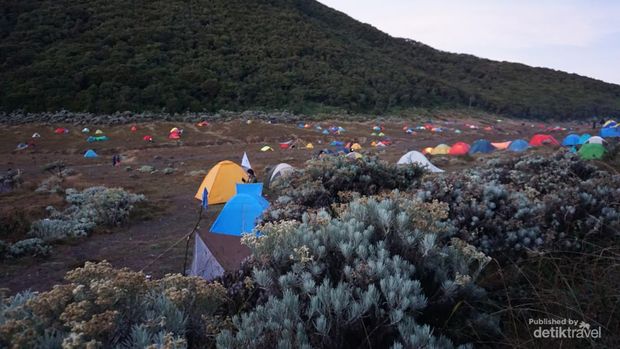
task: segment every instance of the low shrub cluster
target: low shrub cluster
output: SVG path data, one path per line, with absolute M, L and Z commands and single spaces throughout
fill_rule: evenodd
M 331 204 L 346 203 L 356 196 L 374 195 L 378 193 L 395 189 L 404 190 L 415 188 L 425 170 L 416 166 L 399 166 L 382 161 L 375 157 L 369 157 L 364 160 L 355 160 L 340 156 L 330 156 L 311 160 L 307 162 L 306 167 L 274 182 L 271 187 L 279 197 L 264 216 L 265 221 L 287 220 L 294 219 L 299 220 L 303 214 L 309 210 L 320 208 L 331 209 Z
M 19 257 L 28 255 L 35 256 L 44 256 L 50 253 L 51 248 L 48 244 L 86 236 L 97 226 L 118 226 L 127 221 L 135 205 L 146 200 L 144 196 L 130 193 L 120 188 L 92 187 L 81 191 L 70 189 L 65 190 L 65 200 L 69 205 L 65 210 L 59 211 L 52 207 L 48 207 L 49 217 L 33 222 L 27 234 L 31 238 L 9 245 L 3 257 Z
M 448 204 L 450 217 L 459 231 L 459 236 L 488 254 L 499 257 L 527 251 L 572 250 L 581 250 L 590 242 L 607 235 L 617 235 L 620 230 L 620 213 L 617 206 L 611 205 L 620 201 L 620 177 L 579 160 L 577 156 L 569 153 L 559 152 L 551 156 L 532 155 L 519 158 L 497 159 L 489 160 L 486 166 L 443 176 L 428 177 L 422 184 L 416 194 L 419 199 L 426 202 L 436 200 Z
M 264 296 L 253 310 L 233 318 L 234 330 L 224 330 L 217 338 L 218 348 L 240 347 L 323 348 L 393 347 L 437 347 L 448 348 L 469 342 L 474 333 L 496 334 L 499 329 L 495 319 L 484 310 L 485 291 L 477 285 L 477 278 L 490 259 L 461 240 L 452 237 L 456 229 L 447 220 L 446 206 L 436 203 L 418 203 L 395 192 L 380 198 L 362 198 L 354 200 L 335 217 L 322 210 L 315 214 L 305 214 L 301 222 L 285 221 L 264 224 L 259 228 L 263 236 L 244 236 L 244 241 L 251 249 L 253 258 L 259 262 L 253 270 L 253 280 Z
M 23 183 L 23 179 L 20 170 L 7 170 L 4 174 L 0 175 L 0 193 L 10 192 L 15 188 L 21 186 Z
M 25 292 L 4 300 L 0 306 L 0 347 L 15 348 L 94 348 L 112 347 L 121 348 L 184 348 L 188 346 L 199 347 L 209 340 L 205 334 L 206 325 L 219 324 L 215 316 L 226 300 L 226 289 L 218 283 L 208 283 L 200 278 L 169 275 L 154 281 L 147 280 L 144 274 L 123 269 L 115 270 L 106 262 L 96 264 L 87 262 L 85 266 L 69 272 L 66 277 L 67 284 L 57 285 L 50 291 L 39 294 Z

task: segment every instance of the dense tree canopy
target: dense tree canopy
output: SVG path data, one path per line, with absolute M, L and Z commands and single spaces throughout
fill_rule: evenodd
M 4 110 L 24 109 L 34 111 L 69 109 L 78 111 L 105 112 L 120 110 L 182 111 L 259 109 L 288 109 L 299 112 L 334 108 L 357 112 L 383 112 L 413 107 L 450 107 L 469 106 L 494 112 L 526 117 L 583 117 L 620 113 L 620 86 L 561 72 L 443 52 L 411 40 L 394 38 L 312 0 L 89 0 L 78 1 L 5 0 L 0 11 L 0 105 Z

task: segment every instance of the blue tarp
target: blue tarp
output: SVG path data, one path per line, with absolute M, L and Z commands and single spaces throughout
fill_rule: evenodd
M 584 143 L 580 143 L 580 136 L 576 134 L 570 134 L 563 139 L 562 144 L 564 146 L 574 146 L 579 144 L 583 144 Z
M 586 133 L 580 136 L 579 142 L 580 146 L 581 144 L 585 144 L 591 137 L 591 135 Z
M 600 136 L 604 138 L 611 137 L 620 137 L 620 127 L 609 127 L 601 129 L 600 134 Z
M 227 235 L 240 236 L 244 233 L 251 233 L 255 226 L 258 218 L 269 207 L 268 203 L 263 202 L 259 196 L 247 194 L 237 194 L 227 202 L 219 215 L 211 227 L 210 232 Z
M 474 142 L 471 146 L 469 152 L 470 155 L 477 153 L 489 153 L 494 151 L 495 147 L 487 140 L 482 139 Z
M 508 148 L 509 151 L 520 152 L 527 150 L 529 147 L 529 143 L 526 141 L 522 139 L 519 139 L 512 141 Z

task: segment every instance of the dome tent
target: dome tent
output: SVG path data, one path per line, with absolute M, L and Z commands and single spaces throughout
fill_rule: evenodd
M 475 141 L 472 145 L 468 153 L 471 155 L 478 153 L 490 153 L 494 151 L 495 151 L 495 147 L 487 140 L 482 139 Z
M 576 134 L 570 134 L 564 138 L 562 142 L 562 146 L 573 146 L 581 144 L 580 141 L 580 136 Z
M 259 196 L 245 193 L 238 193 L 231 198 L 225 205 L 221 212 L 216 219 L 210 229 L 211 232 L 221 234 L 239 236 L 245 233 L 251 233 L 255 226 L 259 217 L 269 206 L 267 202 L 261 200 Z
M 521 152 L 526 150 L 530 147 L 529 146 L 528 142 L 522 139 L 519 139 L 512 141 L 509 147 L 508 148 L 509 151 L 517 152 Z
M 272 181 L 279 177 L 282 177 L 287 175 L 294 171 L 294 168 L 290 165 L 286 163 L 281 163 L 277 165 L 269 172 L 265 182 L 265 185 L 268 189 L 272 182 Z
M 601 159 L 605 153 L 607 151 L 602 144 L 589 143 L 582 145 L 578 152 L 577 152 L 580 158 L 589 160 L 590 159 Z
M 531 139 L 529 143 L 530 146 L 536 147 L 546 145 L 550 145 L 559 146 L 560 144 L 553 136 L 544 134 L 535 134 Z
M 507 142 L 491 142 L 491 145 L 498 150 L 505 150 L 509 147 L 511 143 L 510 141 L 505 141 Z
M 602 137 L 598 136 L 592 136 L 594 137 L 590 137 L 586 142 L 588 144 L 600 144 L 602 145 L 605 141 Z
M 454 155 L 456 156 L 465 155 L 469 152 L 470 148 L 470 145 L 466 143 L 462 142 L 457 142 L 450 148 L 449 155 Z
M 248 176 L 241 166 L 231 161 L 226 160 L 218 163 L 210 170 L 203 180 L 196 193 L 195 198 L 198 200 L 202 200 L 203 191 L 206 188 L 208 192 L 208 204 L 217 204 L 226 202 L 235 195 L 236 189 L 235 184 L 248 180 Z
M 440 144 L 436 146 L 431 152 L 432 155 L 445 155 L 449 154 L 450 148 L 451 147 L 445 144 Z
M 592 136 L 589 134 L 585 133 L 580 136 L 579 142 L 580 146 L 581 144 L 585 144 Z
M 616 137 L 620 137 L 620 127 L 616 127 L 606 127 L 601 129 L 600 132 L 600 136 L 604 138 Z
M 398 165 L 409 164 L 416 164 L 421 167 L 425 168 L 431 172 L 436 173 L 444 172 L 444 170 L 440 169 L 435 166 L 421 153 L 417 151 L 410 151 L 404 155 L 399 159 L 397 163 Z
M 94 150 L 90 149 L 86 151 L 84 155 L 84 158 L 94 158 L 98 157 L 98 156 Z

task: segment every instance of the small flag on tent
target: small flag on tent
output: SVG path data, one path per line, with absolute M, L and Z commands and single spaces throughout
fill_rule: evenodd
M 246 169 L 250 169 L 252 168 L 247 155 L 246 152 L 244 152 L 241 164 L 241 166 L 245 168 Z
M 208 192 L 206 188 L 204 188 L 202 196 L 202 202 L 201 204 L 204 209 L 207 209 L 208 207 Z

